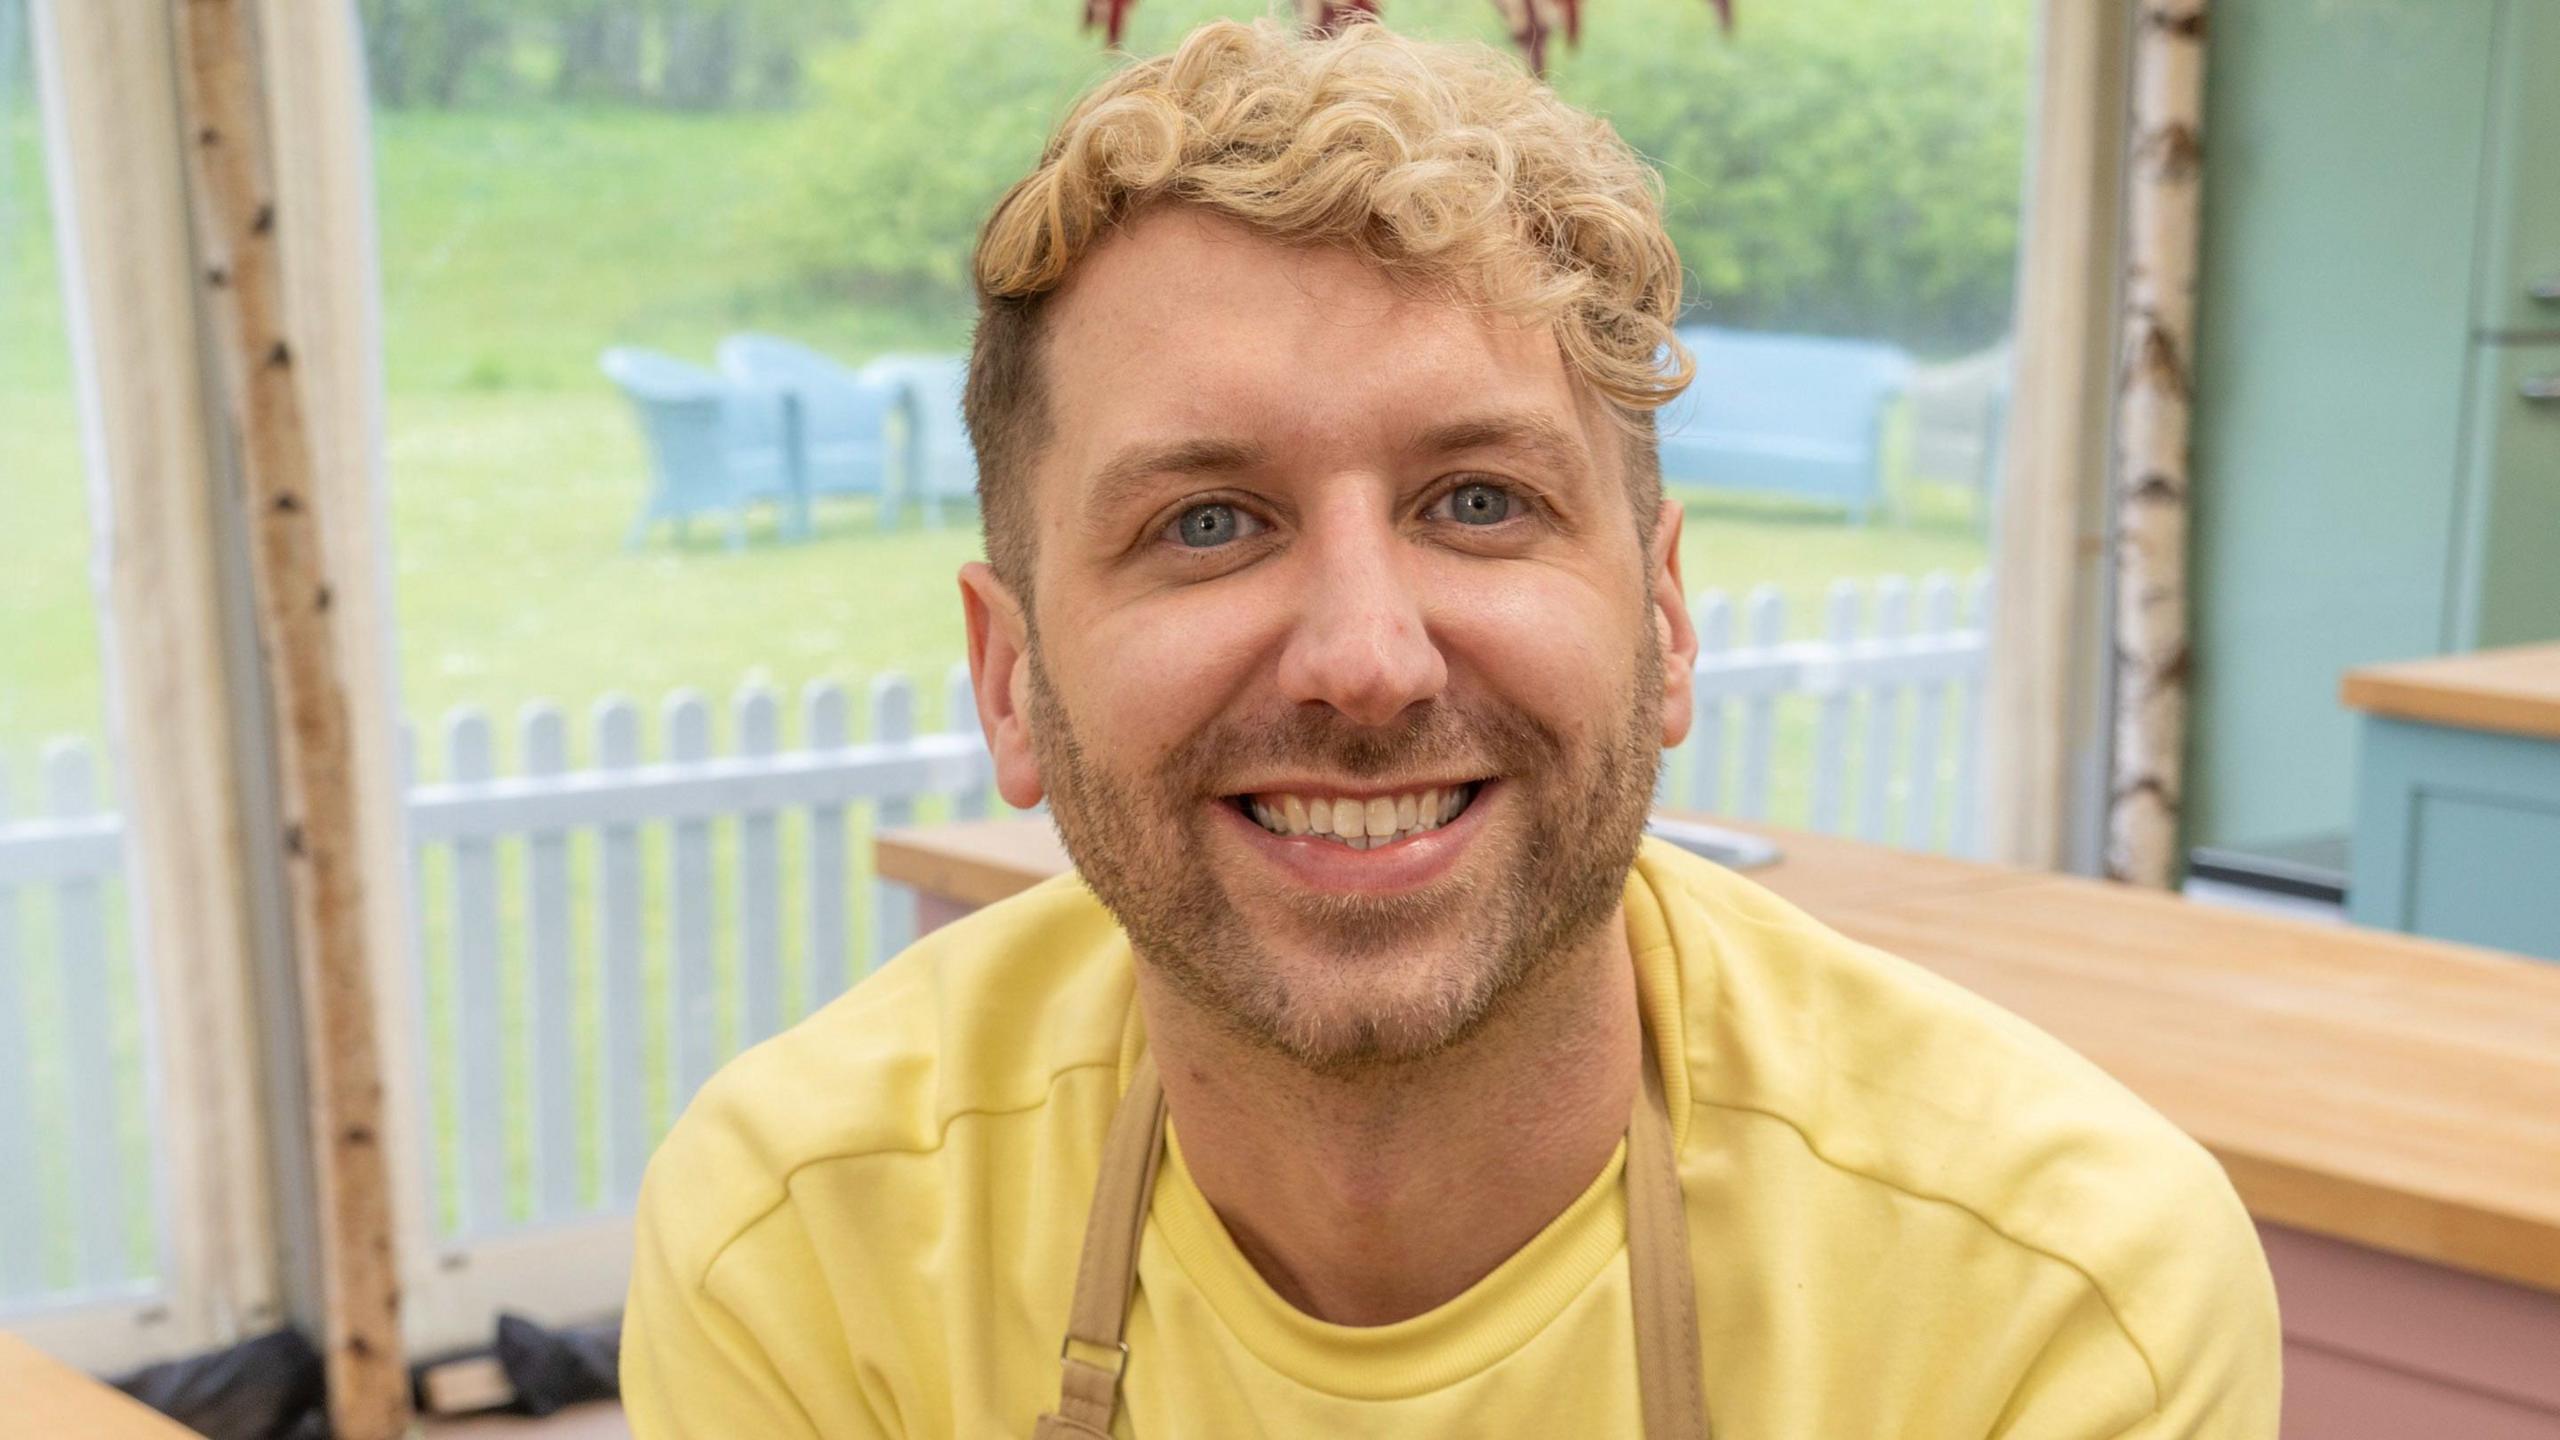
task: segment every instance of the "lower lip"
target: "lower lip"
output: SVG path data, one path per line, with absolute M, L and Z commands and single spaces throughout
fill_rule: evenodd
M 1275 834 L 1225 800 L 1210 801 L 1255 852 L 1265 857 L 1300 888 L 1338 894 L 1390 895 L 1418 889 L 1448 874 L 1481 827 L 1490 805 L 1500 797 L 1501 781 L 1486 781 L 1456 819 L 1433 830 L 1372 849 L 1358 851 L 1334 839 Z

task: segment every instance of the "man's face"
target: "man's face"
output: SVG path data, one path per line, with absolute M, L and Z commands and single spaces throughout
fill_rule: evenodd
M 1285 248 L 1199 211 L 1152 212 L 1090 254 L 1051 306 L 1045 363 L 1052 434 L 1030 477 L 1038 546 L 1030 617 L 982 565 L 964 571 L 973 665 L 1005 796 L 1019 806 L 1046 796 L 1071 855 L 1156 974 L 1237 1032 L 1329 1073 L 1423 1057 L 1464 1039 L 1542 967 L 1613 921 L 1663 747 L 1686 734 L 1691 635 L 1677 573 L 1678 511 L 1667 506 L 1649 554 L 1628 505 L 1621 435 L 1570 377 L 1548 331 L 1403 293 L 1346 251 Z

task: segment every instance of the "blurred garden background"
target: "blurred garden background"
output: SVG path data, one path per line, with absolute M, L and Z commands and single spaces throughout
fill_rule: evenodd
M 879 532 L 864 503 L 819 508 L 812 540 L 783 545 L 759 516 L 743 553 L 727 552 L 714 527 L 625 550 L 622 537 L 646 490 L 646 454 L 628 409 L 596 368 L 606 346 L 641 344 L 706 361 L 722 335 L 752 328 L 798 338 L 855 364 L 881 352 L 963 349 L 971 316 L 963 271 L 977 221 L 1077 91 L 1117 62 L 1064 0 L 361 0 L 375 107 L 389 491 L 403 711 L 424 718 L 465 703 L 502 715 L 537 697 L 576 707 L 612 689 L 649 701 L 681 685 L 722 696 L 751 676 L 781 688 L 895 668 L 933 678 L 963 653 L 953 570 L 977 551 L 973 520 Z M 1579 49 L 1557 49 L 1550 78 L 1661 166 L 1697 321 L 1738 328 L 1889 339 L 1924 359 L 1976 352 L 2008 329 L 2031 36 L 2024 0 L 1802 0 L 1746 5 L 1729 38 L 1698 0 L 1600 0 Z M 85 553 L 90 540 L 33 98 L 20 56 L 0 60 L 0 434 L 0 756 L 23 767 L 43 739 L 100 729 L 98 653 Z M 1684 562 L 1693 588 L 1782 586 L 1800 627 L 1833 577 L 1979 569 L 1987 553 L 1977 494 L 1895 479 L 1893 513 L 1861 527 L 1826 509 L 1722 495 L 1696 500 Z M 1505 43 L 1484 0 L 1393 0 L 1387 20 L 1411 33 Z M 1251 0 L 1151 0 L 1136 9 L 1128 49 L 1151 53 L 1204 17 L 1258 12 Z

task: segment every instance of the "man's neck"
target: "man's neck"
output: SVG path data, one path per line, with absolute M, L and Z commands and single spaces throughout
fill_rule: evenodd
M 1322 1077 L 1225 1029 L 1140 969 L 1139 998 L 1186 1166 L 1246 1257 L 1281 1296 L 1312 1317 L 1348 1325 L 1383 1325 L 1428 1311 L 1461 1293 L 1510 1257 L 1580 1196 L 1604 1168 L 1630 1121 L 1643 1061 L 1636 983 L 1621 916 L 1612 916 L 1584 948 L 1552 959 L 1531 989 L 1460 1046 L 1426 1061 L 1351 1078 Z

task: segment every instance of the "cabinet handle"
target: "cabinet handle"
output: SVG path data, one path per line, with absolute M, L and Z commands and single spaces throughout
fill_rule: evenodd
M 2519 386 L 2519 394 L 2527 402 L 2538 404 L 2560 404 L 2560 373 L 2526 377 Z
M 2560 304 L 2560 275 L 2553 275 L 2530 283 L 2527 287 L 2527 296 L 2535 302 L 2546 304 Z

